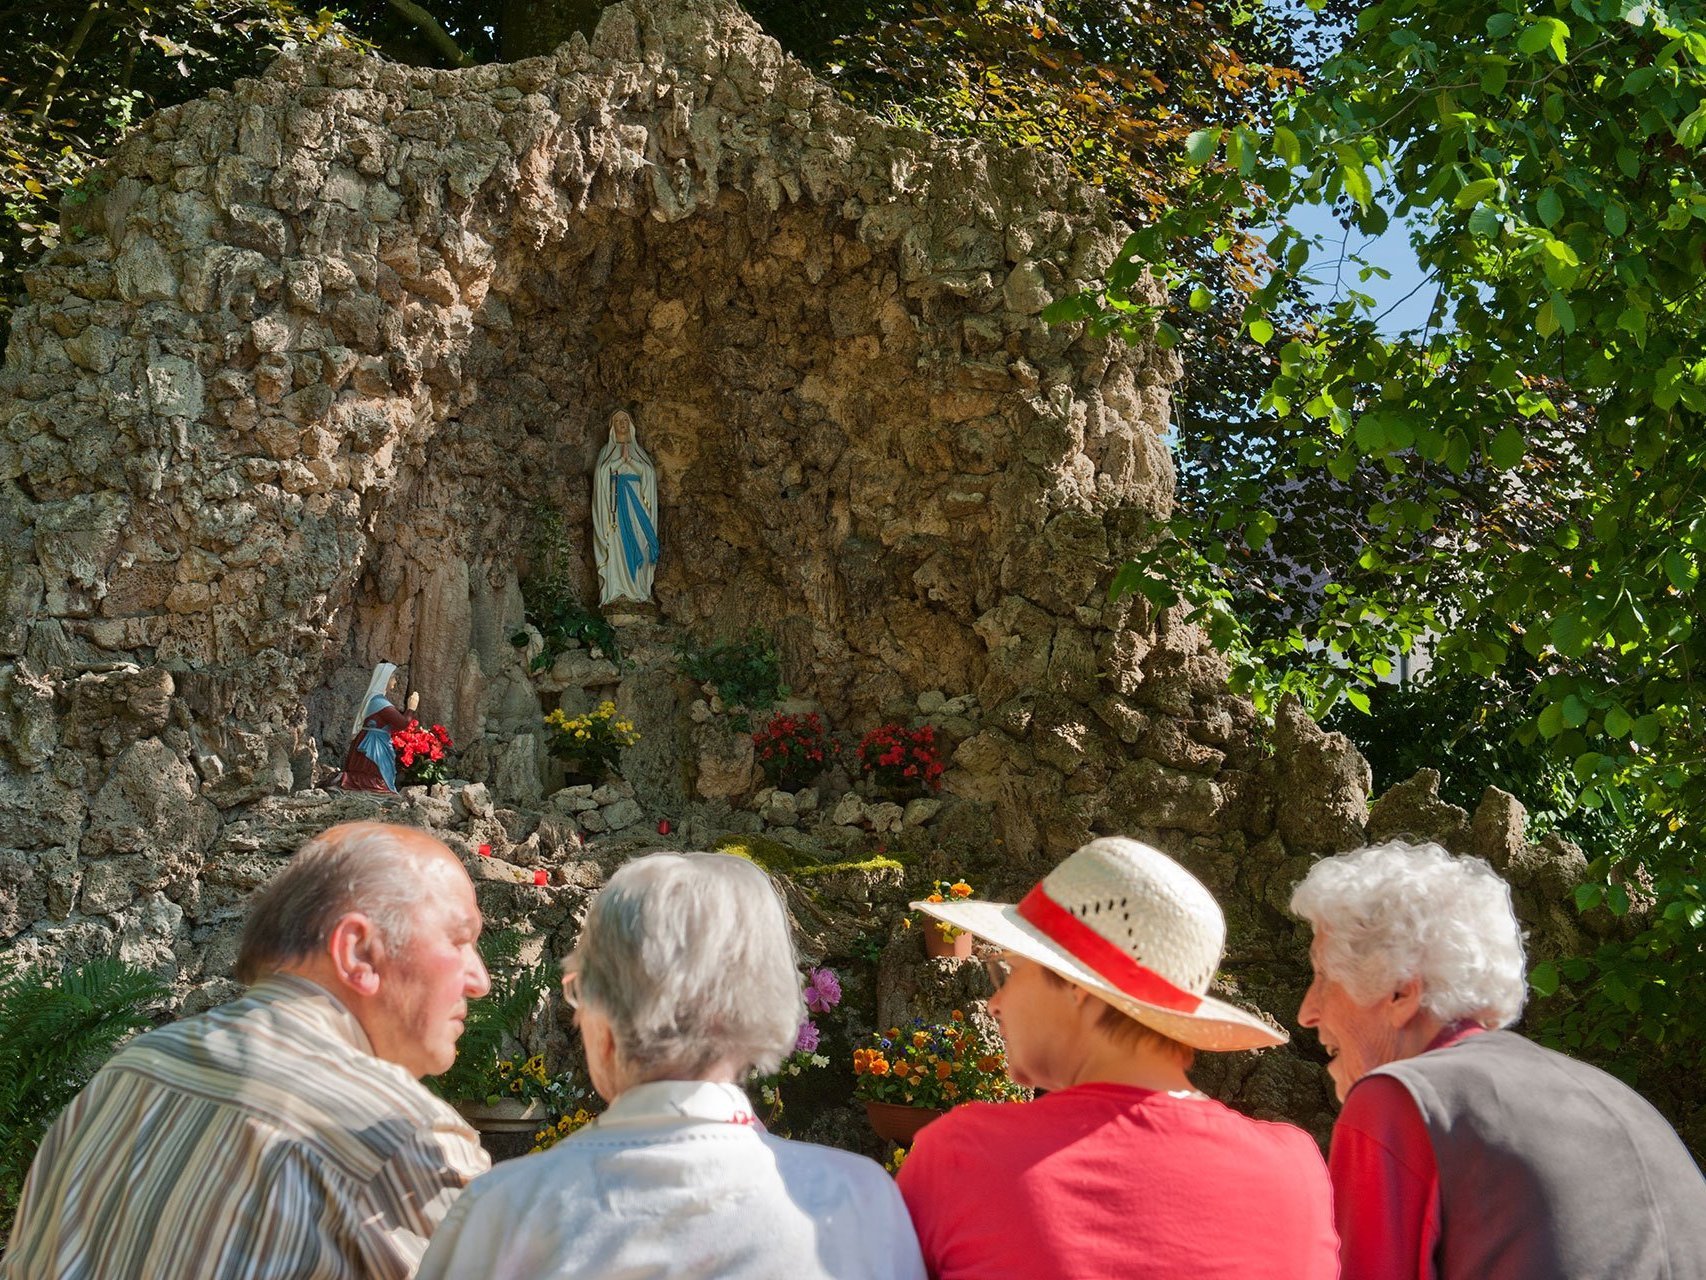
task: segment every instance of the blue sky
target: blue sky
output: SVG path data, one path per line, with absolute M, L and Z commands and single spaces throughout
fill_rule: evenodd
M 1409 243 L 1407 228 L 1395 221 L 1382 236 L 1370 240 L 1353 232 L 1345 242 L 1347 250 L 1390 272 L 1390 280 L 1374 277 L 1364 283 L 1358 280 L 1358 267 L 1346 261 L 1340 287 L 1354 288 L 1377 299 L 1376 315 L 1385 313 L 1380 326 L 1388 334 L 1422 325 L 1433 297 L 1432 288 L 1416 289 L 1425 277 Z M 1327 206 L 1302 206 L 1293 210 L 1290 218 L 1299 231 L 1322 237 L 1326 248 L 1313 260 L 1311 273 L 1322 282 L 1310 291 L 1317 301 L 1332 302 L 1335 294 L 1334 248 L 1346 234 Z

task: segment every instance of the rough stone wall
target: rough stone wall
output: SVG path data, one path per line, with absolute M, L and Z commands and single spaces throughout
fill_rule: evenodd
M 306 834 L 338 818 L 384 814 L 434 827 L 470 856 L 489 915 L 566 943 L 576 903 L 662 814 L 696 842 L 762 829 L 847 855 L 890 842 L 913 858 L 911 875 L 969 873 L 991 894 L 1012 894 L 1093 833 L 1148 837 L 1198 869 L 1227 903 L 1232 942 L 1222 989 L 1289 1018 L 1303 987 L 1302 946 L 1282 907 L 1308 856 L 1357 842 L 1367 822 L 1368 766 L 1290 707 L 1266 740 L 1199 632 L 1135 603 L 1106 604 L 1107 577 L 1171 500 L 1174 473 L 1162 440 L 1173 359 L 1044 326 L 1044 303 L 1100 272 L 1123 234 L 1097 199 L 1044 159 L 935 140 L 853 112 L 722 0 L 632 0 L 551 58 L 444 73 L 322 52 L 149 120 L 109 161 L 67 244 L 31 272 L 0 378 L 0 938 L 16 957 L 120 951 L 172 974 L 190 1007 L 222 995 L 241 903 Z M 667 662 L 667 631 L 730 632 L 755 622 L 779 636 L 793 689 L 849 730 L 897 717 L 938 723 L 952 760 L 940 809 L 909 815 L 845 796 L 757 796 L 736 735 L 709 727 Z M 626 675 L 580 651 L 536 677 L 510 638 L 522 622 L 518 573 L 540 503 L 585 529 L 591 464 L 612 410 L 630 407 L 661 471 L 659 619 L 632 632 L 636 664 Z M 434 791 L 391 806 L 313 789 L 343 747 L 353 700 L 378 658 L 395 660 L 463 749 L 458 771 L 492 791 Z M 614 692 L 646 732 L 627 796 L 552 795 L 537 733 L 541 708 Z M 892 924 L 907 876 L 838 871 L 793 900 L 815 957 L 848 956 L 860 931 Z M 1306 1050 L 1218 1067 L 1225 1092 L 1319 1124 L 1327 1099 Z M 885 962 L 887 991 L 929 994 Z

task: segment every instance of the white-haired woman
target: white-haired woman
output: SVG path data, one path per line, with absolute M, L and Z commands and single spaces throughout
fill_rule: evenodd
M 1345 1280 L 1699 1280 L 1706 1275 L 1706 1182 L 1669 1124 L 1639 1096 L 1606 1073 L 1534 1044 L 1506 1028 L 1519 1017 L 1527 993 L 1522 938 L 1507 886 L 1484 860 L 1450 855 L 1437 845 L 1393 842 L 1321 860 L 1295 889 L 1291 909 L 1312 924 L 1314 980 L 1299 1011 L 1299 1022 L 1318 1031 L 1342 1110 L 1333 1132 L 1330 1163 Z
M 988 1006 L 1003 1032 L 1012 1079 L 1049 1091 L 1030 1104 L 964 1104 L 921 1130 L 899 1177 L 931 1275 L 941 1280 L 1100 1280 L 1120 1276 L 1167 1280 L 1335 1280 L 1337 1267 L 1327 1171 L 1314 1141 L 1294 1126 L 1250 1119 L 1195 1090 L 1187 1075 L 1195 1050 L 1248 1050 L 1283 1043 L 1287 1036 L 1263 1019 L 1206 995 L 1225 943 L 1224 919 L 1208 888 L 1166 855 L 1134 840 L 1110 836 L 1073 852 L 1017 905 L 982 902 L 913 905 L 1002 949 L 988 964 L 996 990 Z
M 822 1277 L 921 1280 L 924 1274 L 911 1224 L 893 1183 L 876 1163 L 847 1152 L 777 1138 L 763 1131 L 738 1083 L 753 1069 L 772 1070 L 793 1044 L 806 1012 L 782 900 L 763 871 L 728 855 L 655 853 L 624 864 L 594 899 L 566 971 L 564 996 L 575 1006 L 593 1084 L 611 1106 L 595 1122 L 546 1152 L 509 1163 L 473 1184 L 436 1232 L 420 1277 L 496 1276 L 508 1280 L 585 1277 L 813 1280 Z

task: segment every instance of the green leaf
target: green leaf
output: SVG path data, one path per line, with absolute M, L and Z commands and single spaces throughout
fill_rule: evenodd
M 1507 425 L 1498 432 L 1488 446 L 1488 456 L 1495 466 L 1502 470 L 1511 470 L 1524 456 L 1526 444 L 1523 434 L 1514 427 Z
M 1555 965 L 1550 961 L 1543 961 L 1535 966 L 1529 976 L 1529 984 L 1536 994 L 1543 998 L 1552 996 L 1558 990 L 1560 975 Z
M 1676 126 L 1675 137 L 1678 144 L 1684 147 L 1693 148 L 1699 147 L 1706 138 L 1706 102 L 1702 102 Z
M 1277 518 L 1266 510 L 1255 513 L 1245 530 L 1245 542 L 1254 551 L 1264 545 L 1277 530 L 1278 525 Z
M 1212 296 L 1206 287 L 1199 285 L 1193 288 L 1189 296 L 1189 305 L 1192 310 L 1200 312 L 1207 311 L 1211 306 L 1213 301 Z
M 1688 592 L 1694 587 L 1699 577 L 1698 565 L 1688 554 L 1679 548 L 1673 547 L 1664 554 L 1663 565 L 1666 576 L 1673 587 L 1679 592 Z
M 1607 889 L 1606 896 L 1607 904 L 1614 915 L 1621 916 L 1626 915 L 1631 905 L 1627 890 L 1622 885 L 1614 884 Z
M 1258 318 L 1250 323 L 1248 330 L 1250 338 L 1258 344 L 1265 345 L 1273 338 L 1275 331 L 1271 322 L 1265 319 Z
M 1615 738 L 1622 738 L 1628 735 L 1633 726 L 1633 718 L 1621 706 L 1614 706 L 1607 711 L 1604 720 L 1604 728 L 1606 733 Z
M 1301 162 L 1301 149 L 1296 132 L 1280 124 L 1274 127 L 1272 138 L 1274 152 L 1288 167 L 1297 167 Z
M 1563 723 L 1561 709 L 1558 704 L 1552 704 L 1543 709 L 1538 718 L 1538 728 L 1541 735 L 1548 740 L 1557 738 L 1563 731 Z
M 1574 900 L 1578 911 L 1585 912 L 1593 909 L 1600 905 L 1604 897 L 1604 887 L 1596 884 L 1579 884 L 1574 891 Z
M 1560 707 L 1563 722 L 1570 727 L 1579 727 L 1586 723 L 1589 716 L 1589 709 L 1582 699 L 1575 694 L 1571 694 L 1564 699 Z
M 1547 227 L 1554 227 L 1563 217 L 1563 203 L 1556 187 L 1548 187 L 1542 192 L 1537 201 L 1537 211 L 1542 223 Z
M 1607 231 L 1614 237 L 1621 237 L 1626 233 L 1628 224 L 1627 212 L 1621 204 L 1614 202 L 1607 204 L 1603 212 L 1603 221 Z
M 1577 613 L 1566 613 L 1555 617 L 1548 631 L 1554 648 L 1564 657 L 1577 657 L 1585 653 L 1595 638 L 1595 629 Z
M 1340 146 L 1334 150 L 1340 162 L 1338 173 L 1345 192 L 1353 198 L 1361 209 L 1367 210 L 1372 203 L 1372 187 L 1363 162 L 1354 149 L 1347 146 Z
M 1467 437 L 1460 429 L 1454 428 L 1446 434 L 1444 462 L 1454 475 L 1462 475 L 1467 471 L 1471 458 L 1471 446 Z
M 1498 191 L 1501 182 L 1495 178 L 1483 178 L 1465 184 L 1454 197 L 1454 205 L 1460 209 L 1466 209 L 1484 201 Z
M 1468 220 L 1468 228 L 1472 234 L 1484 239 L 1493 239 L 1498 237 L 1502 229 L 1502 219 L 1494 207 L 1484 202 L 1476 205 Z
M 1552 51 L 1560 64 L 1566 62 L 1567 42 L 1570 28 L 1560 20 L 1549 16 L 1537 18 L 1519 36 L 1516 43 L 1519 51 L 1530 56 L 1535 56 L 1548 49 Z
M 1051 326 L 1081 320 L 1087 317 L 1094 308 L 1093 302 L 1084 294 L 1062 297 L 1048 304 L 1041 313 L 1043 321 Z
M 1223 131 L 1217 127 L 1192 132 L 1186 139 L 1186 157 L 1194 165 L 1200 166 L 1205 164 L 1212 158 L 1220 143 Z

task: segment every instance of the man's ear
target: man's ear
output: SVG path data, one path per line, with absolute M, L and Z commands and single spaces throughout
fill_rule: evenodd
M 378 993 L 380 982 L 380 967 L 385 957 L 384 942 L 374 922 L 362 912 L 350 912 L 339 919 L 330 932 L 327 944 L 327 953 L 336 977 L 355 994 L 370 997 Z
M 1387 1013 L 1392 1027 L 1400 1029 L 1412 1022 L 1422 1011 L 1422 984 L 1418 978 L 1411 977 L 1398 984 L 1387 1003 Z

